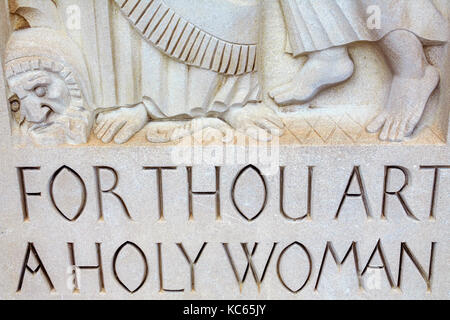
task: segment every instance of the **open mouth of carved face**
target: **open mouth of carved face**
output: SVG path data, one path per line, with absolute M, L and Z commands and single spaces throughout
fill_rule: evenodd
M 33 125 L 29 129 L 32 130 L 47 127 L 53 123 L 48 121 L 50 117 L 54 112 L 53 108 L 49 105 L 45 104 L 41 105 L 37 113 L 25 108 L 21 106 L 21 100 L 15 95 L 9 99 L 9 104 L 10 110 L 13 116 L 16 120 L 19 125 L 21 125 L 26 121 Z M 33 115 L 30 117 L 29 115 Z
M 35 117 L 32 119 L 28 118 L 27 121 L 30 121 L 28 122 L 33 123 L 33 126 L 44 126 L 52 113 L 53 113 L 53 110 L 51 106 L 43 104 L 40 109 L 39 111 L 40 119 L 39 117 Z
M 28 129 L 31 131 L 40 131 L 45 129 L 52 125 L 54 123 L 51 121 L 47 121 L 48 116 L 41 122 L 35 123 Z M 50 113 L 49 111 L 48 115 Z

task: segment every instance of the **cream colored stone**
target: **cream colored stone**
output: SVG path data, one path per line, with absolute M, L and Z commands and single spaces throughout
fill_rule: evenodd
M 390 11 L 391 0 L 358 1 L 334 0 L 199 0 L 187 2 L 179 0 L 107 0 L 1 1 L 0 6 L 0 138 L 0 202 L 0 299 L 450 299 L 449 246 L 450 159 L 448 141 L 449 113 L 448 0 L 401 1 Z M 252 256 L 256 273 L 249 271 L 244 284 L 238 283 L 247 268 L 246 251 Z M 341 261 L 354 243 L 354 249 L 338 269 L 329 248 L 335 248 L 337 260 Z M 101 256 L 101 273 L 72 266 L 97 266 Z M 377 22 L 378 9 L 380 14 L 380 29 L 368 28 Z M 319 14 L 322 27 L 314 25 Z
M 79 97 L 83 101 L 75 103 L 75 108 L 87 110 L 83 124 L 71 125 L 71 116 L 63 116 L 62 129 L 37 131 L 48 124 L 35 118 L 58 112 L 56 105 L 33 111 L 24 103 L 21 112 L 15 112 L 14 116 L 25 135 L 31 135 L 37 144 L 87 143 L 91 120 L 97 113 L 95 135 L 105 143 L 125 143 L 145 127 L 148 122 L 175 120 L 185 120 L 158 126 L 158 133 L 146 128 L 148 140 L 152 142 L 174 141 L 209 127 L 218 128 L 218 122 L 204 121 L 190 122 L 191 118 L 212 117 L 222 120 L 219 130 L 228 126 L 256 139 L 265 140 L 291 132 L 301 144 L 364 142 L 362 136 L 371 137 L 363 129 L 379 134 L 380 140 L 399 141 L 418 136 L 425 127 L 430 127 L 433 139 L 442 139 L 441 125 L 433 123 L 442 108 L 437 107 L 439 92 L 429 99 L 439 83 L 438 69 L 442 69 L 447 32 L 446 2 L 423 0 L 418 2 L 402 1 L 393 6 L 390 0 L 381 0 L 377 2 L 328 0 L 313 3 L 308 0 L 280 1 L 283 17 L 265 16 L 264 11 L 277 2 L 236 1 L 200 2 L 188 7 L 177 1 L 96 1 L 94 6 L 71 1 L 50 2 L 11 1 L 10 9 L 17 21 L 26 21 L 31 29 L 16 31 L 9 41 L 6 74 L 8 79 L 17 73 L 33 78 L 31 70 L 45 68 L 35 64 L 57 63 L 49 69 L 63 77 L 71 70 L 76 76 L 66 84 L 72 98 Z M 280 118 L 270 107 L 266 95 L 261 92 L 261 77 L 257 75 L 258 66 L 267 71 L 262 74 L 275 82 L 283 65 L 296 64 L 306 53 L 309 58 L 291 82 L 271 90 L 270 95 L 281 108 L 272 109 L 288 113 L 283 125 Z M 343 82 L 342 90 L 350 90 L 352 101 L 349 105 L 326 111 L 317 117 L 304 106 L 306 117 L 302 116 L 297 106 L 306 103 L 311 107 L 315 106 L 313 99 L 318 93 Z M 349 45 L 363 41 L 377 43 L 378 48 L 366 48 L 375 52 L 382 61 L 369 65 L 359 64 L 358 56 L 367 54 L 362 52 L 349 55 Z M 354 117 L 353 105 L 358 94 L 369 108 L 376 109 L 374 96 L 379 95 L 382 110 L 376 118 L 370 110 Z M 274 52 L 282 43 L 286 43 L 285 51 L 294 53 L 294 58 L 289 63 L 271 64 L 266 52 Z M 311 138 L 304 139 L 305 132 L 289 129 L 289 122 L 299 125 L 298 115 L 315 131 Z M 356 80 L 365 66 L 367 75 L 376 70 L 382 71 L 382 77 Z M 22 58 L 30 49 L 35 57 L 50 57 L 51 61 Z M 67 33 L 78 42 L 84 56 L 80 55 L 72 39 L 65 38 Z M 78 130 L 63 138 L 68 124 Z M 17 94 L 21 87 L 12 83 L 10 89 Z M 97 26 L 93 24 L 91 13 L 98 15 Z M 36 105 L 52 104 L 41 98 Z M 357 92 L 358 82 L 367 84 Z M 283 23 L 282 18 L 286 23 L 286 28 L 273 25 Z M 70 67 L 60 65 L 57 56 Z M 97 109 L 94 115 L 89 115 L 90 109 Z M 32 122 L 32 131 L 26 122 Z M 16 78 L 13 83 L 24 81 Z M 289 37 L 284 40 L 287 29 Z

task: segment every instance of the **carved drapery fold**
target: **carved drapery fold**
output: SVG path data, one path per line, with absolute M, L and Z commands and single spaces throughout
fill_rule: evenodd
M 447 36 L 446 20 L 431 0 L 322 0 L 318 1 L 310 0 L 280 0 L 285 16 L 290 40 L 288 44 L 287 51 L 292 53 L 296 56 L 301 54 L 318 51 L 359 41 L 377 41 L 393 31 L 403 29 L 413 32 L 423 40 L 431 44 L 448 41 Z M 370 8 L 374 8 L 380 14 L 379 26 L 369 26 Z
M 162 0 L 115 0 L 121 11 L 141 35 L 145 39 L 171 57 L 189 65 L 198 67 L 229 75 L 238 75 L 256 71 L 257 65 L 257 45 L 228 42 L 215 35 L 208 33 L 178 14 Z

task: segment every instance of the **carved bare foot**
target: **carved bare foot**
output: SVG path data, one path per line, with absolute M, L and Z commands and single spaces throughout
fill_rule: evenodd
M 399 142 L 412 135 L 419 122 L 421 119 L 429 98 L 437 86 L 440 78 L 438 69 L 432 66 L 427 66 L 423 78 L 405 78 L 398 76 L 394 77 L 388 102 L 384 111 L 368 126 L 367 130 L 372 133 L 379 132 L 381 129 L 380 139 L 385 141 L 387 140 L 395 142 Z
M 146 125 L 149 121 L 147 111 L 143 104 L 139 104 L 133 107 L 123 107 L 119 109 L 102 113 L 99 114 L 96 121 L 96 127 L 94 131 L 94 134 L 105 143 L 110 143 L 114 138 L 114 142 L 118 144 L 122 144 L 126 142 L 130 139 Z
M 273 90 L 269 93 L 270 97 L 274 99 L 277 104 L 281 106 L 285 106 L 305 103 L 313 99 L 317 94 L 325 89 L 343 82 L 349 79 L 354 74 L 354 64 L 349 56 L 346 48 L 335 48 L 320 52 L 311 54 L 303 67 L 294 77 L 292 81 Z
M 155 122 L 151 122 L 148 127 L 147 136 L 148 141 L 155 143 L 165 143 L 179 140 L 183 138 L 197 133 L 206 128 L 211 128 L 219 130 L 222 134 L 224 138 L 228 137 L 231 129 L 226 123 L 219 119 L 215 118 L 197 118 L 187 121 L 173 121 Z
M 261 103 L 251 103 L 242 108 L 233 108 L 226 113 L 223 118 L 227 123 L 235 129 L 257 140 L 264 141 L 270 141 L 275 136 L 281 136 L 284 132 L 284 123 L 273 110 Z

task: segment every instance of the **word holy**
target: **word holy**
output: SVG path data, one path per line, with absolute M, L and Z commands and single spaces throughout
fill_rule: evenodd
M 268 256 L 264 258 L 266 265 L 257 267 L 255 260 L 259 243 L 255 243 L 252 249 L 247 243 L 241 243 L 241 252 L 232 249 L 229 243 L 213 244 L 205 242 L 196 254 L 189 254 L 182 243 L 176 244 L 186 265 L 180 265 L 176 277 L 179 281 L 181 277 L 190 277 L 190 290 L 195 293 L 199 276 L 195 274 L 197 265 L 202 262 L 204 256 L 212 252 L 216 253 L 217 259 L 218 249 L 222 252 L 230 267 L 228 275 L 235 278 L 238 290 L 242 291 L 247 279 L 251 273 L 260 293 L 267 274 L 274 256 L 278 255 L 276 266 L 276 276 L 283 287 L 292 294 L 296 294 L 305 289 L 310 282 L 314 282 L 314 291 L 319 289 L 324 268 L 331 257 L 339 268 L 352 256 L 355 274 L 360 290 L 365 290 L 363 279 L 369 269 L 376 269 L 384 272 L 389 286 L 393 289 L 402 289 L 403 269 L 408 257 L 425 282 L 428 292 L 432 287 L 432 279 L 436 242 L 431 244 L 430 258 L 428 264 L 428 272 L 418 260 L 407 243 L 401 243 L 398 266 L 397 280 L 395 284 L 381 240 L 379 240 L 372 252 L 368 260 L 362 268 L 357 242 L 352 243 L 342 259 L 334 248 L 333 243 L 329 241 L 325 246 L 320 265 L 313 265 L 313 256 L 308 248 L 300 242 L 296 241 L 280 249 L 279 243 L 274 243 Z M 150 268 L 146 254 L 137 244 L 128 241 L 122 244 L 115 252 L 112 258 L 112 269 L 104 267 L 101 243 L 96 243 L 97 265 L 83 266 L 76 263 L 75 243 L 67 243 L 69 254 L 69 267 L 72 271 L 70 285 L 73 293 L 80 293 L 80 275 L 82 270 L 98 270 L 99 292 L 106 293 L 107 289 L 104 278 L 104 274 L 107 270 L 111 270 L 118 285 L 131 294 L 139 292 L 144 286 L 149 276 L 149 270 L 155 270 L 159 278 L 159 293 L 183 293 L 189 288 L 166 288 L 164 284 L 167 276 L 163 267 L 163 243 L 156 243 L 157 257 L 157 268 Z M 34 275 L 40 272 L 46 281 L 51 292 L 56 291 L 52 278 L 39 254 L 35 243 L 29 243 L 26 252 L 18 284 L 17 292 L 21 293 L 27 272 Z M 135 288 L 131 288 L 125 277 L 118 274 L 117 263 L 121 253 L 126 248 L 130 250 L 135 250 L 141 258 L 142 267 L 136 270 L 144 270 L 140 284 Z M 285 259 L 287 252 L 293 253 L 297 251 L 303 256 L 305 268 L 300 266 L 302 274 L 297 282 L 287 281 L 281 265 L 290 262 L 288 270 L 295 270 L 299 268 L 298 262 Z M 239 261 L 243 255 L 247 266 L 244 272 L 237 267 L 243 264 Z M 222 268 L 215 269 L 214 265 L 210 264 L 211 271 L 207 273 L 224 272 Z M 373 265 L 377 260 L 381 261 L 381 265 Z M 32 269 L 30 259 L 36 262 Z M 312 274 L 317 274 L 317 278 L 313 279 Z M 319 272 L 313 272 L 316 267 Z M 203 281 L 208 280 L 202 277 Z
M 75 221 L 83 214 L 87 201 L 87 189 L 84 179 L 73 169 L 67 166 L 62 166 L 49 177 L 49 184 L 48 191 L 51 204 L 58 213 L 65 219 L 71 222 Z M 267 207 L 269 194 L 267 179 L 256 166 L 249 165 L 237 173 L 231 186 L 231 197 L 233 205 L 240 216 L 249 222 L 257 220 Z M 403 194 L 410 182 L 410 174 L 407 168 L 400 166 L 386 166 L 384 172 L 384 181 L 381 218 L 387 218 L 387 202 L 389 198 L 399 201 L 407 216 L 419 221 L 410 208 Z M 119 184 L 119 174 L 114 168 L 103 166 L 94 166 L 96 192 L 95 196 L 98 203 L 99 220 L 103 220 L 104 212 L 103 205 L 104 195 L 108 194 L 116 198 L 128 218 L 132 218 L 126 203 L 116 190 Z M 264 200 L 256 215 L 250 216 L 241 209 L 236 198 L 237 194 L 236 187 L 243 174 L 249 170 L 253 171 L 261 181 L 260 188 L 264 195 Z M 55 180 L 64 172 L 68 172 L 73 178 L 73 184 L 66 185 L 69 191 L 75 185 L 80 185 L 82 196 L 75 215 L 70 216 L 61 209 L 54 195 Z M 189 220 L 194 220 L 193 198 L 201 196 L 215 196 L 215 212 L 217 220 L 222 220 L 221 205 L 221 196 L 224 190 L 221 181 L 221 167 L 215 167 L 215 190 L 208 192 L 197 192 L 193 190 L 193 167 L 185 167 L 187 178 L 186 194 L 188 199 Z M 356 165 L 352 171 L 334 218 L 338 219 L 344 205 L 349 198 L 357 198 L 363 203 L 365 213 L 368 218 L 372 217 L 366 189 L 360 167 Z M 309 166 L 308 170 L 306 214 L 295 217 L 285 211 L 285 177 L 286 167 L 280 167 L 279 176 L 280 212 L 285 219 L 293 221 L 300 221 L 313 216 L 313 187 L 315 167 Z M 42 197 L 42 192 L 30 192 L 26 177 L 26 173 L 33 171 L 40 171 L 41 167 L 18 167 L 17 172 L 21 202 L 24 221 L 30 221 L 30 216 L 28 204 L 31 197 Z M 159 206 L 159 219 L 164 221 L 164 189 L 163 172 L 182 169 L 177 167 L 143 167 L 143 171 L 151 171 L 156 173 L 156 190 L 155 199 Z M 421 166 L 420 169 L 429 171 L 434 174 L 433 186 L 430 192 L 430 205 L 429 214 L 430 218 L 434 218 L 439 186 L 439 175 L 442 170 L 450 169 L 450 166 L 439 166 Z M 115 179 L 111 187 L 105 187 L 100 174 L 105 171 L 111 173 Z M 390 187 L 390 182 L 394 173 L 402 179 L 398 188 Z

